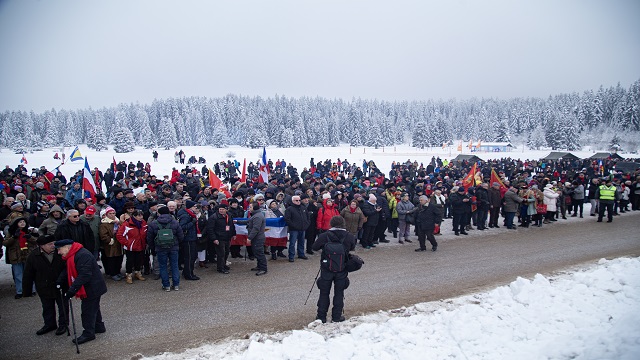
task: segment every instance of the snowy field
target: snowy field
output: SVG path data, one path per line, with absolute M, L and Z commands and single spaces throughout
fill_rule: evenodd
M 597 264 L 551 277 L 536 275 L 532 280 L 519 277 L 507 286 L 502 286 L 490 291 L 436 302 L 421 303 L 411 307 L 350 318 L 346 322 L 334 324 L 322 324 L 318 321 L 310 323 L 305 329 L 273 334 L 254 333 L 249 339 L 227 341 L 188 350 L 177 354 L 167 353 L 148 359 L 332 359 L 531 359 L 640 359 L 640 258 L 620 258 L 612 260 L 601 259 Z
M 418 149 L 407 145 L 401 145 L 376 149 L 344 145 L 339 147 L 266 148 L 267 157 L 275 163 L 280 158 L 296 167 L 300 173 L 304 167 L 308 168 L 310 159 L 314 158 L 315 162 L 330 159 L 334 161 L 347 159 L 351 163 L 355 162 L 360 166 L 363 160 L 373 160 L 384 173 L 389 173 L 392 161 L 401 162 L 416 160 L 426 166 L 433 156 L 443 159 L 453 159 L 459 154 L 455 147 L 445 148 Z M 192 155 L 205 157 L 210 168 L 216 162 L 236 159 L 242 164 L 244 159 L 255 164 L 261 155 L 262 149 L 253 149 L 236 146 L 224 148 L 200 147 L 183 147 L 172 150 L 159 150 L 159 161 L 153 164 L 152 151 L 138 146 L 134 152 L 118 154 L 112 151 L 95 152 L 84 145 L 79 146 L 82 155 L 87 157 L 91 168 L 98 167 L 103 171 L 115 160 L 135 163 L 139 160 L 145 163 L 149 161 L 153 175 L 169 175 L 173 167 L 180 168 L 185 167 L 174 162 L 174 151 L 181 149 L 186 153 L 187 159 Z M 26 154 L 28 170 L 45 165 L 49 171 L 59 165 L 61 161 L 53 159 L 54 154 L 63 152 L 60 147 Z M 516 159 L 538 159 L 549 154 L 550 150 L 531 150 L 519 148 L 509 152 L 500 153 L 488 152 L 473 152 L 473 154 L 485 160 L 504 157 L 510 157 Z M 15 154 L 9 149 L 1 149 L 0 156 L 3 165 L 10 165 L 13 169 L 19 164 L 22 154 Z M 69 162 L 68 160 L 60 169 L 67 178 L 83 167 L 84 161 Z M 584 158 L 594 155 L 597 149 L 584 149 L 586 150 L 571 152 L 579 157 Z M 68 147 L 63 150 L 68 158 L 73 149 Z M 462 154 L 470 154 L 468 148 L 464 147 Z M 203 164 L 194 164 L 199 171 Z M 632 154 L 619 154 L 626 158 Z

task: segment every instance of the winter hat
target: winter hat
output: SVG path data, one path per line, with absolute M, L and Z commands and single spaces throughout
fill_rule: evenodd
M 55 247 L 56 249 L 67 245 L 71 245 L 75 242 L 71 239 L 62 239 L 64 240 L 59 240 L 55 242 Z
M 429 199 L 430 198 L 425 195 L 421 195 L 419 198 L 419 200 L 421 200 L 428 201 Z
M 45 245 L 51 242 L 53 242 L 55 241 L 55 237 L 52 235 L 45 235 L 37 238 L 36 243 L 39 245 Z
M 35 185 L 35 187 L 39 189 L 43 189 L 44 188 L 44 184 L 41 182 L 37 182 Z
M 45 201 L 41 200 L 36 203 L 37 211 L 40 211 L 42 207 L 46 205 L 48 206 L 48 203 Z
M 99 202 L 106 199 L 104 195 L 100 194 L 96 194 L 95 197 L 96 199 L 96 203 L 100 203 Z
M 161 207 L 157 209 L 159 210 L 157 211 L 159 215 L 170 214 L 168 207 L 164 206 Z
M 14 190 L 20 192 L 22 191 L 22 187 L 18 185 L 16 185 L 15 187 L 14 185 Z
M 260 199 L 264 199 L 264 195 L 260 194 L 258 194 L 254 196 L 253 200 L 256 201 Z
M 50 201 L 54 201 L 56 200 L 56 196 L 54 195 L 49 195 L 46 197 L 46 201 L 48 202 Z
M 185 208 L 188 209 L 192 208 L 193 207 L 197 204 L 195 201 L 190 200 L 186 200 L 185 204 Z
M 129 201 L 125 203 L 123 208 L 125 211 L 130 208 L 135 208 L 135 204 L 133 202 Z
M 497 186 L 498 187 L 501 185 L 497 182 L 493 182 L 492 185 L 493 186 Z
M 272 203 L 276 200 L 270 199 L 266 201 L 266 205 L 268 209 L 269 208 L 271 203 Z
M 88 206 L 85 210 L 85 214 L 87 214 L 92 215 L 96 213 L 96 208 L 93 206 Z
M 570 187 L 572 184 L 569 182 L 565 182 L 565 187 Z
M 106 216 L 107 213 L 112 211 L 115 212 L 115 211 L 116 210 L 109 206 L 108 206 L 101 210 L 100 215 L 101 218 L 105 216 Z
M 331 196 L 330 193 L 326 193 L 325 194 L 324 193 L 322 197 L 323 201 L 324 199 L 328 199 L 332 197 Z
M 370 194 L 368 199 L 370 200 L 368 201 L 373 201 L 377 200 L 376 196 L 374 194 Z
M 23 204 L 20 202 L 16 202 L 18 201 L 14 202 L 13 202 L 11 206 L 11 210 L 15 210 L 20 207 L 23 207 Z
M 205 200 L 201 200 L 203 201 L 200 201 L 200 205 L 204 207 L 205 206 L 209 206 L 209 202 Z M 237 200 L 233 199 L 234 200 L 237 202 Z
M 459 189 L 458 187 L 457 192 L 464 192 L 465 190 L 463 186 L 459 186 Z

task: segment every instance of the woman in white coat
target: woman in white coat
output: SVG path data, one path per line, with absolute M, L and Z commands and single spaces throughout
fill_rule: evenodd
M 543 191 L 544 199 L 543 201 L 546 206 L 547 204 L 547 209 L 546 216 L 544 222 L 546 224 L 550 223 L 551 221 L 555 221 L 555 216 L 557 209 L 557 199 L 560 195 L 559 191 L 553 189 L 553 184 L 546 184 Z

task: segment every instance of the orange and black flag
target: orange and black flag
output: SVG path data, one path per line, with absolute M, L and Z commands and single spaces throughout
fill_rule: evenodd
M 502 181 L 493 168 L 492 168 L 491 172 L 490 181 L 492 187 L 493 183 L 498 183 L 500 186 L 500 192 L 501 196 L 505 196 L 504 195 L 508 189 L 508 188 Z

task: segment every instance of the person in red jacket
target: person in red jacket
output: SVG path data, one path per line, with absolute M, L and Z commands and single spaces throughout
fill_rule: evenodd
M 330 223 L 330 219 L 334 216 L 338 216 L 340 215 L 337 209 L 335 208 L 333 200 L 331 198 L 323 199 L 323 207 L 318 210 L 316 225 L 319 232 L 323 232 L 328 230 L 331 228 Z
M 120 226 L 116 234 L 117 241 L 122 244 L 126 254 L 126 283 L 132 284 L 133 275 L 137 279 L 142 281 L 146 280 L 141 273 L 146 245 L 147 222 L 144 219 L 144 214 L 142 210 L 135 210 L 130 218 L 123 222 L 122 226 Z

